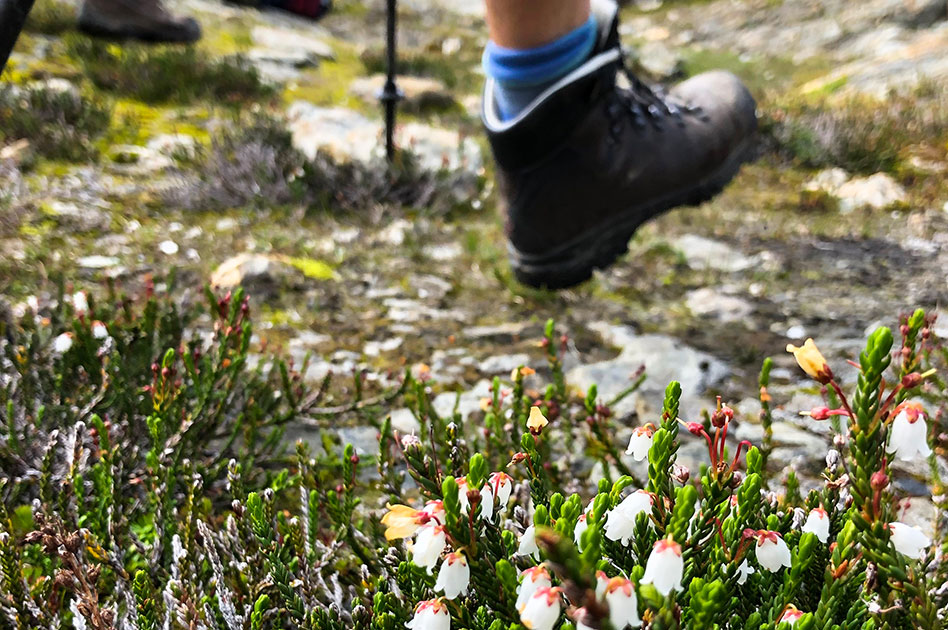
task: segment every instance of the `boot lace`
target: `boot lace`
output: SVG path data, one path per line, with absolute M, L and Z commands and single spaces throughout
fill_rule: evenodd
M 662 130 L 666 119 L 672 120 L 680 126 L 685 126 L 684 115 L 705 116 L 701 107 L 681 102 L 667 94 L 661 86 L 650 86 L 640 79 L 629 67 L 624 49 L 619 58 L 619 68 L 629 82 L 629 89 L 624 89 L 617 86 L 607 103 L 607 109 L 611 122 L 611 134 L 614 140 L 618 140 L 622 127 L 621 120 L 623 112 L 631 115 L 633 125 L 638 128 L 643 128 L 650 123 L 658 130 Z

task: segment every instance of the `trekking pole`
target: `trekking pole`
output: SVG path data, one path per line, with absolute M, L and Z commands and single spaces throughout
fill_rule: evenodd
M 0 0 L 0 72 L 2 72 L 8 60 L 19 34 L 22 29 L 28 14 L 34 3 L 34 0 Z
M 386 158 L 390 164 L 394 159 L 395 150 L 394 137 L 397 102 L 403 97 L 396 84 L 396 0 L 387 0 L 387 74 L 384 86 L 379 95 L 379 100 L 383 103 L 385 118 L 385 140 Z

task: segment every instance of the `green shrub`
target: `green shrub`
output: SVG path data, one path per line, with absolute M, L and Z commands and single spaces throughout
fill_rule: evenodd
M 720 402 L 698 422 L 679 419 L 680 385 L 669 384 L 660 416 L 636 430 L 628 451 L 648 461 L 648 476 L 637 476 L 620 455 L 616 420 L 593 388 L 576 397 L 564 385 L 559 339 L 548 322 L 543 341 L 550 384 L 538 391 L 526 387 L 531 368 L 516 369 L 508 381 L 497 378 L 476 422 L 437 413 L 423 370 L 394 390 L 366 399 L 357 375 L 350 404 L 319 403 L 328 384 L 311 393 L 279 362 L 251 369 L 247 352 L 251 333 L 246 303 L 238 294 L 229 299 L 210 296 L 208 310 L 180 311 L 168 301 L 149 297 L 141 305 L 111 294 L 101 307 L 83 299 L 3 324 L 0 457 L 4 472 L 0 518 L 0 617 L 7 626 L 115 628 L 328 629 L 462 628 L 501 630 L 595 627 L 702 628 L 941 628 L 947 572 L 935 551 L 945 543 L 944 514 L 938 518 L 935 544 L 909 544 L 921 534 L 899 524 L 891 457 L 926 451 L 932 410 L 944 404 L 944 382 L 928 365 L 944 366 L 945 353 L 931 332 L 933 319 L 919 311 L 903 321 L 901 350 L 893 356 L 893 335 L 884 327 L 872 334 L 860 358 L 858 381 L 848 395 L 812 344 L 796 349 L 799 365 L 824 386 L 827 407 L 810 410 L 814 422 L 829 419 L 840 433 L 827 457 L 824 483 L 804 496 L 793 474 L 780 488 L 765 464 L 770 448 L 769 360 L 760 376 L 763 444 L 729 446 L 725 439 L 734 412 Z M 379 452 L 373 462 L 325 436 L 316 452 L 301 442 L 289 463 L 280 456 L 280 428 L 300 417 L 334 418 L 353 411 L 379 427 Z M 708 445 L 708 462 L 688 472 L 676 463 L 679 446 L 689 432 Z M 398 435 L 385 409 L 406 404 L 420 423 L 413 434 Z M 937 472 L 932 472 L 933 494 L 945 496 Z M 907 441 L 908 425 L 925 438 Z M 922 398 L 929 411 L 909 401 Z
M 67 38 L 67 47 L 70 55 L 78 59 L 86 76 L 99 88 L 118 93 L 149 103 L 173 102 L 184 103 L 200 99 L 210 99 L 219 104 L 237 104 L 250 100 L 264 99 L 274 95 L 274 88 L 263 81 L 254 67 L 245 59 L 239 56 L 212 58 L 200 49 L 192 46 L 157 46 L 127 42 L 120 46 L 88 37 L 75 36 Z
M 109 108 L 98 99 L 91 99 L 77 92 L 47 87 L 20 88 L 12 85 L 0 86 L 0 144 L 19 139 L 29 139 L 31 151 L 46 158 L 73 161 L 85 160 L 97 155 L 92 141 L 107 129 L 111 113 Z
M 68 30 L 75 28 L 77 15 L 76 4 L 59 0 L 37 0 L 31 9 L 24 27 L 24 31 L 49 35 L 59 35 Z

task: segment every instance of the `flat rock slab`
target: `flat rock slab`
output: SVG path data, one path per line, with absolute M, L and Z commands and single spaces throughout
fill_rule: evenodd
M 591 384 L 597 384 L 600 401 L 607 402 L 630 386 L 638 369 L 644 365 L 647 377 L 645 383 L 636 393 L 620 402 L 614 411 L 622 416 L 635 411 L 653 416 L 660 412 L 666 386 L 675 379 L 682 385 L 681 414 L 682 418 L 695 418 L 702 408 L 712 406 L 704 396 L 708 389 L 720 383 L 729 372 L 726 364 L 709 354 L 690 347 L 673 337 L 655 334 L 638 335 L 631 327 L 598 322 L 591 325 L 590 329 L 600 334 L 604 342 L 620 348 L 620 354 L 614 359 L 577 367 L 567 373 L 567 382 L 585 392 Z
M 340 161 L 376 162 L 384 157 L 384 131 L 381 122 L 369 119 L 355 111 L 337 107 L 331 108 L 317 107 L 302 100 L 290 105 L 288 116 L 294 146 L 310 159 L 314 159 L 318 151 L 323 151 Z M 413 122 L 398 126 L 396 142 L 400 148 L 410 150 L 416 157 L 421 168 L 430 171 L 446 170 L 479 173 L 483 166 L 482 152 L 473 138 L 463 137 L 456 131 L 437 128 Z
M 251 38 L 260 54 L 264 51 L 269 51 L 276 59 L 281 57 L 295 59 L 304 56 L 317 62 L 321 59 L 335 59 L 335 54 L 330 44 L 320 37 L 323 33 L 322 29 L 313 28 L 311 32 L 304 33 L 296 30 L 267 26 L 255 26 L 251 32 Z
M 754 258 L 748 257 L 731 245 L 692 234 L 686 234 L 677 239 L 672 245 L 683 254 L 689 267 L 700 270 L 708 269 L 726 272 L 736 272 L 746 270 L 758 263 Z

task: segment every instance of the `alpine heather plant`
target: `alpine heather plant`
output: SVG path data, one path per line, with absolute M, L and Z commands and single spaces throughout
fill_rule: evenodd
M 565 385 L 560 357 L 567 343 L 548 322 L 542 342 L 550 385 L 539 387 L 542 375 L 525 365 L 494 384 L 475 417 L 437 413 L 424 369 L 406 373 L 396 389 L 348 402 L 320 403 L 325 392 L 310 393 L 289 368 L 248 372 L 249 308 L 210 301 L 217 340 L 201 353 L 215 358 L 209 375 L 176 362 L 190 346 L 175 313 L 158 318 L 172 333 L 172 355 L 155 335 L 147 347 L 136 341 L 141 320 L 124 321 L 83 297 L 53 323 L 14 326 L 7 338 L 30 339 L 32 358 L 24 363 L 20 343 L 6 346 L 3 431 L 0 453 L 24 472 L 3 478 L 0 518 L 0 627 L 165 630 L 420 630 L 825 629 L 942 628 L 948 602 L 948 570 L 940 560 L 946 541 L 940 462 L 947 353 L 932 331 L 933 319 L 920 310 L 901 322 L 899 349 L 887 328 L 873 333 L 859 359 L 855 384 L 841 384 L 813 341 L 788 348 L 823 396 L 823 405 L 803 412 L 807 422 L 828 422 L 835 434 L 820 485 L 804 495 L 792 471 L 782 484 L 766 465 L 772 446 L 769 359 L 760 374 L 761 444 L 733 441 L 735 412 L 720 399 L 700 418 L 679 417 L 680 385 L 669 384 L 660 415 L 626 424 L 627 444 L 611 409 L 646 378 L 639 373 L 617 400 L 600 400 L 595 387 L 577 397 Z M 939 512 L 934 527 L 925 531 L 901 520 L 894 463 L 907 455 L 929 458 L 929 486 Z M 81 404 L 67 404 L 48 383 L 96 375 L 88 369 L 104 346 L 106 358 L 121 348 L 139 351 L 138 368 L 97 383 Z M 331 424 L 353 415 L 378 427 L 379 451 L 372 459 L 332 438 Z M 326 429 L 321 440 L 287 455 L 272 438 L 261 445 L 259 436 L 299 417 Z M 195 402 L 208 399 L 212 374 L 232 379 L 228 392 L 250 392 L 271 406 L 253 414 L 247 397 L 215 397 L 210 411 Z M 700 440 L 708 456 L 698 470 L 686 470 L 677 459 L 684 440 Z M 419 422 L 415 433 L 397 434 L 388 411 L 407 406 Z M 212 410 L 216 419 L 211 439 L 197 436 L 189 427 Z M 161 415 L 162 429 L 134 433 L 131 424 L 155 414 Z M 135 388 L 96 397 L 120 378 Z M 31 378 L 30 360 L 42 363 L 43 379 Z M 28 421 L 66 434 L 27 430 Z M 77 413 L 90 424 L 67 429 Z

